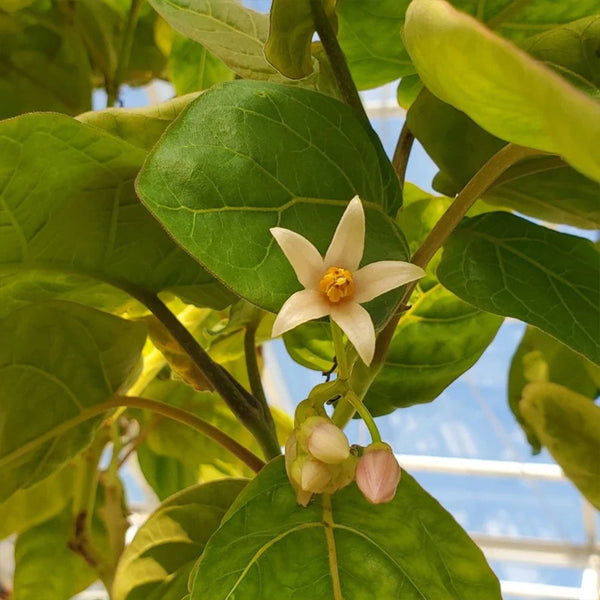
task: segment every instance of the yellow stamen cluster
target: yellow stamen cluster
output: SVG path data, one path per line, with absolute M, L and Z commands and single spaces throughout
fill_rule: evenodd
M 351 272 L 345 269 L 338 267 L 330 267 L 326 272 L 320 281 L 319 286 L 320 292 L 326 295 L 330 302 L 336 303 L 345 298 L 353 297 L 354 291 L 354 285 Z

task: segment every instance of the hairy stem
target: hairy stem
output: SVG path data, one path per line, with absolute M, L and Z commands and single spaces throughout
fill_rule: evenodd
M 214 361 L 163 302 L 154 294 L 150 294 L 138 289 L 127 289 L 130 293 L 146 306 L 162 323 L 194 363 L 198 366 L 238 419 L 253 435 L 260 445 L 266 458 L 273 458 L 281 453 L 270 411 L 260 401 L 255 398 L 221 366 Z
M 363 106 L 357 89 L 355 85 L 342 50 L 337 40 L 337 37 L 329 19 L 326 14 L 322 4 L 322 0 L 310 0 L 310 3 L 316 31 L 318 35 L 331 64 L 338 88 L 342 98 L 354 111 L 360 120 L 366 123 L 370 130 L 370 123 Z
M 115 71 L 111 79 L 106 82 L 107 100 L 107 107 L 112 107 L 117 99 L 121 83 L 129 64 L 135 31 L 140 10 L 143 0 L 131 0 L 131 4 L 122 38 Z
M 401 188 L 404 189 L 405 178 L 407 166 L 414 140 L 414 136 L 408 127 L 406 120 L 402 127 L 392 160 L 392 165 L 400 183 Z

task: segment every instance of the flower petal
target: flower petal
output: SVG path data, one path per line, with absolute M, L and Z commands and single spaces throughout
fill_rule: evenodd
M 369 314 L 364 308 L 354 301 L 350 301 L 331 306 L 331 317 L 347 335 L 349 340 L 354 346 L 364 363 L 368 366 L 371 362 L 374 354 L 375 346 L 375 332 L 373 323 Z
M 363 255 L 365 236 L 365 216 L 361 201 L 359 197 L 355 196 L 350 202 L 340 220 L 326 254 L 324 261 L 326 269 L 333 266 L 340 267 L 353 271 L 357 270 Z
M 367 265 L 355 272 L 353 277 L 355 289 L 353 300 L 358 303 L 362 303 L 367 302 L 380 295 L 386 292 L 401 286 L 409 282 L 414 281 L 424 276 L 425 272 L 422 268 L 407 262 L 399 261 L 381 261 Z
M 319 252 L 311 242 L 296 232 L 284 228 L 274 227 L 269 230 L 281 248 L 293 268 L 300 283 L 307 289 L 317 289 L 319 284 L 320 279 L 325 271 L 323 260 Z
M 329 302 L 326 299 L 320 292 L 307 289 L 294 293 L 284 304 L 278 314 L 274 323 L 272 331 L 272 336 L 277 337 L 301 324 L 311 320 L 317 319 L 329 314 L 330 310 Z

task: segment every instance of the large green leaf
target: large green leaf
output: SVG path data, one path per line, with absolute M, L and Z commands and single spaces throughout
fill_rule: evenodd
M 243 479 L 226 479 L 189 488 L 171 497 L 160 506 L 141 527 L 121 558 L 115 578 L 113 593 L 114 600 L 180 600 L 187 592 L 187 580 L 194 563 L 202 552 L 207 541 L 218 527 L 226 511 L 248 482 Z
M 170 290 L 193 302 L 224 306 L 230 297 L 197 263 L 177 247 L 138 201 L 133 188 L 133 181 L 146 155 L 143 150 L 99 129 L 56 114 L 29 114 L 0 123 L 0 131 L 3 141 L 0 147 L 0 226 L 3 232 L 0 243 L 0 316 L 17 306 L 53 296 L 115 310 L 131 301 L 125 290 L 133 285 L 150 292 Z M 122 121 L 111 112 L 88 119 L 97 123 L 108 121 L 123 135 L 136 127 L 126 119 Z
M 437 272 L 440 282 L 462 299 L 484 310 L 498 314 L 515 317 L 538 327 L 596 363 L 600 362 L 600 349 L 598 335 L 600 328 L 600 308 L 599 261 L 598 252 L 588 240 L 550 230 L 506 213 L 489 213 L 468 220 L 453 233 L 445 244 L 443 256 Z
M 63 302 L 51 302 L 43 304 L 29 305 L 12 313 L 0 321 L 0 395 L 0 500 L 6 499 L 19 488 L 28 488 L 58 469 L 87 445 L 102 419 L 97 413 L 97 405 L 108 400 L 130 377 L 139 360 L 146 333 L 143 324 L 127 321 L 80 305 Z
M 490 188 L 483 196 L 487 202 L 507 207 L 532 216 L 546 220 L 584 228 L 600 228 L 600 184 L 585 177 L 564 163 L 557 165 L 557 159 L 542 157 L 529 159 L 507 171 L 497 184 Z M 476 124 L 464 113 L 441 101 L 425 90 L 411 106 L 407 116 L 407 122 L 412 132 L 421 143 L 440 169 L 433 184 L 436 189 L 447 195 L 454 195 L 467 183 L 492 155 L 504 146 L 505 142 L 487 132 Z
M 75 478 L 75 467 L 71 463 L 29 488 L 19 490 L 5 501 L 0 503 L 0 514 L 3 518 L 0 522 L 0 541 L 13 533 L 20 533 L 32 527 L 49 519 L 59 513 L 70 501 Z
M 73 519 L 70 509 L 66 509 L 61 514 L 30 529 L 18 537 L 15 548 L 15 567 L 13 600 L 67 600 L 93 583 L 98 577 L 93 568 L 87 564 L 83 557 L 71 550 L 68 545 L 72 533 Z
M 0 119 L 35 110 L 52 110 L 73 114 L 89 109 L 91 105 L 91 69 L 84 45 L 73 22 L 65 21 L 58 3 L 37 1 L 12 14 L 0 10 L 0 94 Z
M 523 417 L 569 478 L 595 507 L 600 509 L 600 431 L 600 408 L 587 398 L 555 383 L 535 382 L 525 387 L 520 405 L 520 410 Z
M 221 526 L 207 544 L 195 574 L 190 580 L 192 600 L 206 599 L 219 600 L 236 597 L 252 600 L 270 598 L 302 600 L 328 599 L 363 600 L 372 598 L 375 590 L 378 598 L 427 599 L 500 599 L 499 585 L 481 552 L 449 514 L 405 472 L 394 500 L 388 504 L 374 506 L 367 503 L 353 483 L 332 496 L 330 502 L 318 495 L 306 509 L 297 505 L 295 495 L 285 473 L 283 457 L 273 461 L 246 487 L 229 510 Z
M 387 414 L 398 408 L 432 401 L 451 383 L 474 364 L 493 339 L 503 319 L 464 302 L 438 284 L 423 294 L 414 305 L 410 312 L 403 316 L 395 333 L 383 368 L 369 389 L 365 401 L 373 415 Z
M 508 390 L 509 407 L 523 428 L 535 454 L 541 450 L 541 444 L 533 430 L 522 417 L 519 406 L 523 388 L 529 383 L 535 381 L 547 381 L 559 384 L 577 393 L 595 399 L 600 391 L 600 368 L 548 335 L 529 325 L 513 357 L 509 373 Z
M 209 270 L 242 297 L 270 311 L 276 311 L 299 285 L 291 267 L 269 233 L 269 227 L 282 226 L 297 231 L 312 241 L 321 252 L 325 251 L 348 200 L 357 194 L 364 200 L 368 223 L 364 262 L 385 259 L 407 259 L 407 249 L 403 236 L 383 211 L 393 211 L 400 201 L 397 179 L 378 142 L 374 141 L 348 107 L 331 98 L 302 89 L 255 82 L 233 82 L 207 91 L 189 106 L 151 153 L 137 181 L 137 189 L 141 199 L 179 243 Z M 402 291 L 394 291 L 371 304 L 377 323 L 385 321 Z
M 360 89 L 375 87 L 416 72 L 407 51 L 399 37 L 410 0 L 339 0 L 339 39 L 349 64 L 353 77 Z M 543 30 L 598 12 L 597 0 L 586 0 L 575 2 L 557 2 L 553 0 L 538 0 L 534 3 L 505 0 L 453 0 L 452 4 L 461 10 L 469 13 L 505 37 L 512 39 L 521 39 Z
M 425 84 L 436 96 L 468 114 L 474 121 L 493 134 L 507 141 L 561 155 L 575 168 L 589 177 L 600 181 L 600 158 L 595 143 L 600 136 L 600 104 L 568 83 L 554 72 L 522 51 L 492 33 L 468 15 L 458 12 L 442 0 L 413 0 L 407 12 L 404 34 L 404 41 L 419 74 Z
M 225 66 L 223 62 L 213 55 L 200 44 L 175 32 L 173 37 L 169 59 L 169 68 L 172 82 L 178 95 L 186 94 L 206 89 L 217 83 L 234 79 L 235 74 Z

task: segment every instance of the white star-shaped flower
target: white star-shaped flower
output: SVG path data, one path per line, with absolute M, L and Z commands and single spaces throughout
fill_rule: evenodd
M 366 365 L 371 363 L 375 348 L 375 329 L 369 313 L 361 305 L 386 292 L 423 277 L 425 273 L 423 269 L 413 264 L 401 261 L 380 261 L 358 268 L 364 252 L 365 230 L 365 216 L 360 198 L 356 195 L 350 202 L 340 221 L 324 258 L 310 241 L 293 231 L 279 227 L 271 228 L 271 232 L 295 271 L 298 280 L 305 289 L 295 293 L 285 302 L 277 316 L 273 328 L 273 336 L 279 336 L 303 323 L 329 315 L 334 322 L 343 330 Z

